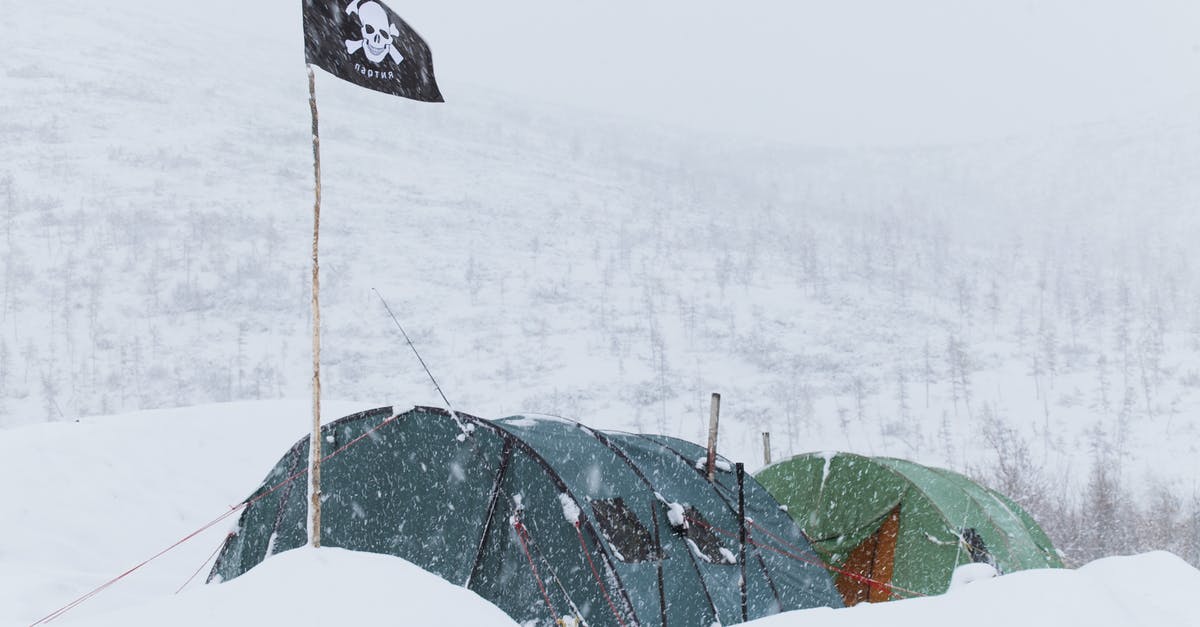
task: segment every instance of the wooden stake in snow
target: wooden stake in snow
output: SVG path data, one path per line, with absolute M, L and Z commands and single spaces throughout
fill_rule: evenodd
M 720 406 L 720 393 L 713 393 L 711 403 L 709 433 L 706 466 L 706 476 L 711 483 L 714 479 L 715 474 L 716 452 Z
M 320 463 L 321 455 L 320 378 L 319 374 L 320 360 L 319 264 L 318 257 L 319 230 L 321 201 L 320 148 L 318 125 L 318 112 L 315 94 L 315 77 L 310 64 L 307 69 L 312 121 L 312 139 L 314 163 L 315 197 L 313 217 L 312 270 L 312 310 L 313 330 L 312 341 L 313 363 L 312 391 L 313 395 L 313 428 L 310 440 L 310 468 L 311 484 L 310 507 L 311 516 L 310 541 L 314 548 L 320 547 L 321 516 Z
M 763 445 L 764 465 L 770 465 L 772 461 L 771 455 L 770 432 L 762 432 Z

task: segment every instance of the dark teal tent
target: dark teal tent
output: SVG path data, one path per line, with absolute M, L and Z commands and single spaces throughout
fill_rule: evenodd
M 746 517 L 752 521 L 744 565 L 739 559 L 738 486 L 730 465 L 722 460 L 715 483 L 709 483 L 695 463 L 704 457 L 704 448 L 674 438 L 595 431 L 567 420 L 519 417 L 493 421 L 421 407 L 399 414 L 383 408 L 346 417 L 322 428 L 326 451 L 341 451 L 322 464 L 322 545 L 396 555 L 478 593 L 522 623 L 552 625 L 557 617 L 575 616 L 590 625 L 707 625 L 742 621 L 740 577 L 746 571 L 746 615 L 751 619 L 793 609 L 841 605 L 840 595 L 800 531 L 774 499 L 749 475 L 744 482 Z M 292 447 L 253 495 L 209 576 L 209 582 L 236 578 L 268 556 L 306 544 L 308 442 L 305 438 Z

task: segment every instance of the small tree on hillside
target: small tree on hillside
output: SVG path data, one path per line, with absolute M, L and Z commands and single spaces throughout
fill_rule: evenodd
M 1119 284 L 1117 290 L 1117 304 L 1118 308 L 1116 325 L 1114 331 L 1114 337 L 1116 350 L 1121 359 L 1121 368 L 1123 379 L 1123 383 L 1126 388 L 1130 386 L 1131 370 L 1132 365 L 1131 336 L 1132 312 L 1131 294 L 1128 285 L 1122 280 Z
M 1108 414 L 1111 410 L 1110 392 L 1111 386 L 1108 358 L 1102 352 L 1096 360 L 1097 402 L 1097 406 L 1104 414 Z
M 1005 418 L 997 413 L 990 403 L 985 403 L 981 411 L 982 423 L 982 436 L 994 455 L 992 467 L 972 469 L 972 473 L 983 478 L 985 483 L 1032 511 L 1043 511 L 1051 500 L 1048 487 L 1044 481 L 1042 468 L 1033 458 L 1029 444 Z
M 930 392 L 931 386 L 937 383 L 937 374 L 934 368 L 930 345 L 927 338 L 924 343 L 922 352 L 923 366 L 922 375 L 925 391 L 925 405 L 926 409 L 930 409 Z
M 1193 493 L 1191 500 L 1187 520 L 1184 526 L 1184 533 L 1185 547 L 1182 557 L 1194 566 L 1200 567 L 1200 491 Z
M 0 400 L 7 395 L 7 384 L 11 367 L 11 358 L 7 342 L 3 337 L 0 337 Z
M 986 306 L 991 322 L 993 332 L 998 328 L 1000 320 L 1000 315 L 1003 309 L 1001 302 L 999 282 L 997 277 L 993 275 L 990 281 L 986 299 Z
M 956 413 L 958 409 L 958 400 L 962 400 L 964 404 L 969 418 L 973 418 L 971 406 L 972 393 L 970 377 L 974 368 L 964 343 L 955 335 L 951 333 L 947 345 L 947 365 L 951 380 L 951 391 Z
M 865 423 L 865 406 L 867 394 L 867 387 L 863 378 L 859 375 L 855 375 L 851 382 L 851 390 L 855 405 L 856 419 L 860 427 Z
M 1107 442 L 1103 432 L 1097 428 L 1093 433 L 1093 463 L 1086 488 L 1083 506 L 1085 523 L 1081 531 L 1084 555 L 1087 560 L 1112 555 L 1119 551 L 1123 534 L 1127 534 L 1129 530 L 1122 530 L 1120 508 L 1121 499 L 1118 475 L 1119 461 Z
M 1158 550 L 1167 550 L 1179 555 L 1183 554 L 1186 548 L 1183 536 L 1184 527 L 1182 518 L 1184 513 L 1183 504 L 1179 497 L 1171 491 L 1168 485 L 1158 484 L 1151 489 L 1149 506 L 1143 517 L 1142 531 L 1138 551 Z
M 1044 371 L 1048 376 L 1048 387 L 1053 390 L 1055 377 L 1058 373 L 1058 341 L 1056 331 L 1052 322 L 1043 321 L 1038 333 L 1040 361 Z
M 899 364 L 896 369 L 896 395 L 898 418 L 906 424 L 910 422 L 911 416 L 908 387 L 908 376 L 903 366 Z

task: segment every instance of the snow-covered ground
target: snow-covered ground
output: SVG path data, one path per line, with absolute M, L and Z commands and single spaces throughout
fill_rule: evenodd
M 452 584 L 399 558 L 326 548 L 319 550 L 307 548 L 282 553 L 236 580 L 226 584 L 210 586 L 176 596 L 160 598 L 132 608 L 99 615 L 62 620 L 60 624 L 102 627 L 195 627 L 271 625 L 287 625 L 296 627 L 365 626 L 385 624 L 423 626 L 516 626 L 515 622 L 497 607 L 464 588 Z
M 966 585 L 941 596 L 835 610 L 823 609 L 795 612 L 748 623 L 757 627 L 877 627 L 884 625 L 896 627 L 1049 627 L 1065 625 L 1084 625 L 1092 627 L 1200 627 L 1200 608 L 1195 601 L 1196 590 L 1200 590 L 1200 572 L 1168 553 L 1150 553 L 1137 556 L 1101 559 L 1074 570 L 1045 570 L 1020 572 Z
M 309 416 L 304 402 L 256 402 L 154 411 L 0 431 L 0 476 L 6 476 L 5 513 L 0 518 L 0 627 L 28 625 L 122 572 L 218 516 L 249 493 L 291 443 L 304 435 Z M 484 600 L 395 558 L 330 550 L 302 550 L 277 556 L 245 577 L 215 587 L 202 584 L 207 567 L 179 594 L 175 594 L 223 540 L 233 520 L 199 535 L 72 610 L 53 624 L 135 627 L 286 624 L 296 626 L 397 624 L 420 625 L 504 625 L 512 622 Z M 815 625 L 925 627 L 1087 624 L 1091 627 L 1200 627 L 1200 605 L 1194 604 L 1200 573 L 1167 553 L 1103 560 L 1076 571 L 1037 571 L 972 583 L 943 597 L 835 611 L 814 610 L 762 621 L 764 627 Z M 331 418 L 365 407 L 333 403 L 325 408 Z
M 469 591 L 446 582 L 398 558 L 328 549 L 299 549 L 276 556 L 238 580 L 96 616 L 63 620 L 60 624 L 102 627 L 172 627 L 251 626 L 269 622 L 297 627 L 362 626 L 384 623 L 420 626 L 467 625 L 498 627 L 517 624 L 499 609 Z M 979 582 L 938 597 L 835 610 L 819 609 L 793 612 L 747 623 L 756 627 L 959 627 L 988 627 L 1084 625 L 1091 627 L 1195 627 L 1200 624 L 1200 610 L 1193 598 L 1200 581 L 1200 573 L 1167 552 L 1108 559 L 1091 563 L 1076 571 L 1031 571 Z
M 287 448 L 311 428 L 310 403 L 299 401 L 225 404 L 173 410 L 162 410 L 60 423 L 33 425 L 0 431 L 0 476 L 5 477 L 7 497 L 0 521 L 0 534 L 9 539 L 0 544 L 0 624 L 27 624 L 151 556 L 224 513 L 247 496 Z M 173 594 L 223 540 L 237 518 L 232 518 L 189 541 L 80 608 L 79 613 L 101 611 L 142 599 Z M 331 403 L 324 406 L 335 418 L 365 407 Z

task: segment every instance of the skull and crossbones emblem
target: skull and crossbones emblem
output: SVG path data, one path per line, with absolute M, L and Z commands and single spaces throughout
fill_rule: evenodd
M 361 27 L 362 40 L 346 40 L 345 44 L 349 55 L 362 50 L 368 60 L 378 65 L 385 57 L 390 57 L 397 65 L 404 60 L 403 56 L 394 46 L 393 39 L 399 36 L 399 30 L 391 21 L 386 11 L 379 3 L 371 1 L 353 0 L 347 8 L 345 13 L 358 16 Z

